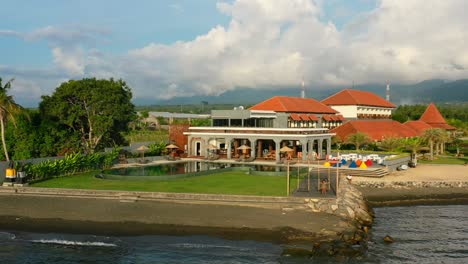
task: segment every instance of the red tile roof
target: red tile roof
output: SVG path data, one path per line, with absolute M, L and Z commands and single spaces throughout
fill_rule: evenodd
M 313 121 L 318 121 L 319 120 L 317 116 L 313 114 L 309 114 L 309 119 Z
M 323 120 L 328 121 L 343 121 L 345 120 L 343 116 L 341 115 L 324 115 L 322 116 Z
M 390 108 L 395 108 L 396 106 L 390 102 L 379 96 L 371 92 L 365 91 L 345 89 L 321 101 L 323 103 L 330 106 L 333 105 L 353 105 L 372 106 Z
M 346 140 L 349 135 L 359 132 L 367 133 L 371 139 L 379 141 L 385 138 L 395 137 L 402 138 L 409 137 L 413 137 L 418 135 L 414 130 L 396 121 L 392 120 L 353 120 L 331 130 L 332 133 L 336 133 L 342 140 Z
M 307 114 L 299 114 L 300 118 L 305 121 L 309 121 L 310 120 Z
M 290 116 L 292 120 L 296 121 L 300 121 L 301 119 L 299 115 L 297 114 L 291 114 Z
M 423 135 L 425 130 L 432 128 L 432 126 L 422 121 L 418 120 L 416 121 L 408 121 L 403 124 L 404 125 L 412 129 L 419 135 Z
M 311 98 L 288 97 L 286 96 L 276 96 L 271 98 L 257 104 L 249 108 L 251 110 L 267 110 L 279 112 L 300 113 L 309 113 L 330 114 L 334 114 L 338 112 L 335 110 L 326 105 L 325 105 L 318 101 Z
M 427 108 L 419 120 L 424 122 L 430 125 L 431 127 L 436 128 L 441 128 L 447 130 L 455 130 L 456 128 L 451 126 L 447 124 L 445 120 L 437 108 L 434 103 L 430 103 Z

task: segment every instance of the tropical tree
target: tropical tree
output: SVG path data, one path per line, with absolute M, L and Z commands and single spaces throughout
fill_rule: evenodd
M 423 137 L 429 144 L 430 152 L 430 159 L 433 160 L 434 156 L 434 144 L 438 142 L 439 140 L 445 133 L 442 129 L 436 128 L 432 128 L 425 130 Z
M 403 142 L 402 141 L 400 138 L 393 137 L 389 137 L 382 140 L 378 146 L 380 146 L 378 147 L 387 151 L 394 151 L 401 147 Z
M 6 161 L 10 160 L 5 139 L 5 129 L 7 122 L 11 121 L 16 126 L 15 115 L 21 112 L 23 108 L 15 102 L 12 96 L 8 94 L 8 91 L 11 87 L 12 79 L 3 85 L 2 84 L 2 80 L 0 77 L 0 130 L 3 149 Z
M 131 102 L 132 95 L 131 90 L 123 80 L 99 80 L 92 78 L 79 80 L 71 80 L 60 85 L 51 96 L 43 96 L 40 105 L 40 110 L 43 115 L 54 122 L 57 122 L 72 135 L 79 137 L 84 153 L 93 153 L 98 147 L 118 145 L 124 142 L 122 132 L 128 131 L 128 124 L 136 118 L 134 106 Z
M 359 150 L 360 146 L 361 146 L 370 142 L 371 142 L 371 140 L 369 136 L 365 133 L 361 132 L 357 132 L 348 136 L 346 140 L 346 143 L 354 145 L 356 148 L 356 150 Z
M 419 150 L 423 143 L 423 140 L 419 137 L 414 137 L 412 138 L 408 138 L 404 140 L 404 144 L 407 151 L 408 149 L 414 156 Z
M 460 150 L 462 147 L 464 143 L 464 141 L 459 137 L 455 136 L 451 139 L 450 144 L 451 146 L 455 148 L 456 153 L 456 157 L 460 157 Z
M 338 136 L 336 135 L 332 137 L 332 144 L 335 145 L 337 150 L 340 150 L 343 143 L 343 140 Z
M 403 143 L 404 143 L 406 150 L 412 151 L 411 152 L 412 161 L 416 163 L 417 161 L 417 155 L 418 151 L 420 151 L 422 143 L 423 145 L 423 140 L 419 137 L 412 137 L 414 138 L 409 138 L 405 139 Z

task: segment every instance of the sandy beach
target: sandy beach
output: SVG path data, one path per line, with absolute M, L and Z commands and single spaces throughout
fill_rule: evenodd
M 441 183 L 454 184 L 468 182 L 468 166 L 458 165 L 435 165 L 421 164 L 416 167 L 403 171 L 396 171 L 382 178 L 353 177 L 353 183 L 359 187 L 372 206 L 424 205 L 445 204 L 468 204 L 468 188 L 464 187 L 411 187 L 405 186 L 405 183 L 415 184 L 422 183 L 434 184 Z M 367 186 L 371 184 L 385 184 L 385 186 L 396 185 L 392 187 L 375 188 Z
M 382 178 L 353 177 L 353 182 L 368 181 L 377 181 L 375 182 L 383 181 L 387 182 L 404 181 L 443 181 L 447 182 L 454 181 L 468 181 L 468 166 L 460 165 L 446 165 L 418 164 L 417 168 L 410 168 L 404 171 L 396 171 Z

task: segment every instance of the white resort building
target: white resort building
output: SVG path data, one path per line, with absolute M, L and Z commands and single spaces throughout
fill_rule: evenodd
M 332 108 L 342 115 L 348 120 L 359 119 L 391 119 L 392 111 L 396 106 L 390 102 L 380 97 L 372 92 L 348 89 L 345 89 L 321 101 L 324 104 Z
M 329 128 L 340 125 L 344 120 L 343 116 L 336 115 L 336 111 L 320 102 L 310 98 L 275 96 L 248 109 L 240 107 L 233 110 L 215 110 L 211 111 L 212 127 L 190 127 L 188 132 L 183 133 L 188 137 L 187 156 L 199 156 L 208 158 L 211 152 L 228 159 L 262 159 L 280 161 L 282 156 L 289 158 L 293 157 L 303 161 L 308 158 L 322 158 L 331 153 L 331 138 L 334 134 L 329 132 Z

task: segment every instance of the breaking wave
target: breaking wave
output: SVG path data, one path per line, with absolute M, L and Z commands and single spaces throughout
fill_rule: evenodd
M 80 241 L 58 240 L 60 239 L 41 239 L 39 240 L 32 240 L 31 242 L 35 243 L 50 244 L 64 245 L 71 246 L 81 246 L 102 247 L 117 247 L 117 245 L 112 243 L 99 242 L 95 242 L 85 241 L 84 242 Z

